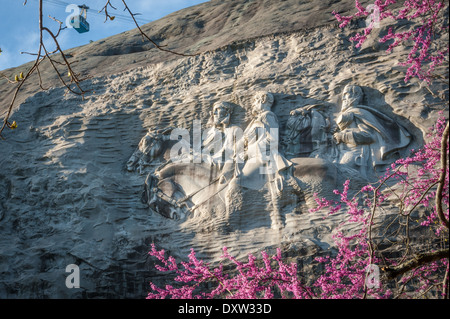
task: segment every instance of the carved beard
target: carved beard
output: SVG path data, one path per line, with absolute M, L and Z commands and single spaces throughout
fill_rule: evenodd
M 252 112 L 251 110 L 252 115 L 256 116 L 261 113 L 261 109 L 260 105 L 255 105 L 254 107 L 253 105 Z
M 230 115 L 228 113 L 227 115 L 216 120 L 216 118 L 214 122 L 215 127 L 220 127 L 224 125 L 225 125 L 225 126 L 229 124 L 230 119 Z
M 259 103 L 255 105 L 254 105 L 252 109 L 252 115 L 257 116 L 258 116 L 261 114 L 266 111 L 270 111 L 271 105 L 267 103 Z
M 362 102 L 362 98 L 358 96 L 354 96 L 344 100 L 342 104 L 342 108 L 341 111 L 343 112 L 349 108 L 354 107 L 355 107 L 361 103 Z
M 343 113 L 341 114 L 340 114 L 337 120 L 337 122 L 338 126 L 341 131 L 347 128 L 353 121 L 353 113 Z

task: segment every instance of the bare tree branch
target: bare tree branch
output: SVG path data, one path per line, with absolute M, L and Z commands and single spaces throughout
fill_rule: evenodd
M 141 28 L 137 22 L 135 18 L 135 14 L 131 10 L 127 4 L 125 0 L 122 0 L 123 3 L 125 7 L 125 9 L 130 15 L 134 22 L 144 41 L 146 39 L 151 43 L 158 49 L 162 51 L 181 56 L 195 56 L 199 55 L 199 53 L 193 54 L 186 54 L 174 51 L 167 49 L 163 48 L 166 46 L 162 46 L 158 44 L 147 35 Z M 101 11 L 105 11 L 105 15 L 106 17 L 105 21 L 109 18 L 111 21 L 114 17 L 109 15 L 107 11 L 107 9 L 108 5 L 115 9 L 110 3 L 110 0 L 108 0 L 106 4 Z
M 45 90 L 39 68 L 39 66 L 44 60 L 48 60 L 55 72 L 60 82 L 67 88 L 68 92 L 84 97 L 84 94 L 89 92 L 81 87 L 81 82 L 86 79 L 79 78 L 79 74 L 75 73 L 72 67 L 72 63 L 70 63 L 59 44 L 57 39 L 61 31 L 67 27 L 62 27 L 62 22 L 52 16 L 48 17 L 59 24 L 58 32 L 54 33 L 48 28 L 43 26 L 43 1 L 39 0 L 39 29 L 40 37 L 38 53 L 21 52 L 23 53 L 36 56 L 35 62 L 25 76 L 19 80 L 15 81 L 10 80 L 8 77 L 1 73 L 0 76 L 4 78 L 11 84 L 17 84 L 17 85 L 3 121 L 3 124 L 0 129 L 0 138 L 4 139 L 2 133 L 6 127 L 13 128 L 9 120 L 11 113 L 20 91 L 25 83 L 36 70 L 39 80 L 39 85 L 41 89 Z M 143 40 L 147 39 L 150 42 L 158 49 L 162 51 L 181 56 L 197 56 L 198 54 L 184 54 L 163 48 L 166 46 L 159 45 L 143 32 L 136 20 L 135 15 L 128 6 L 125 0 L 122 0 L 126 10 L 130 15 L 142 36 Z M 48 51 L 43 40 L 44 30 L 52 38 L 57 48 L 52 51 Z M 105 11 L 105 21 L 109 20 L 114 20 L 114 16 L 109 15 L 108 8 L 117 9 L 108 0 L 101 11 Z M 70 83 L 65 80 L 60 70 L 58 70 L 57 65 L 64 66 L 67 70 L 70 79 Z M 62 62 L 55 59 L 54 56 L 58 52 L 62 58 Z M 22 4 L 27 5 L 27 0 Z M 70 86 L 75 83 L 75 87 Z
M 441 142 L 441 159 L 440 157 L 441 165 L 441 173 L 437 190 L 435 200 L 436 205 L 436 209 L 439 219 L 444 226 L 448 229 L 449 227 L 449 222 L 446 218 L 443 211 L 442 204 L 444 186 L 446 177 L 447 165 L 447 146 L 449 134 L 449 123 L 448 121 L 442 137 Z
M 434 252 L 428 253 L 417 254 L 410 260 L 397 266 L 389 267 L 384 269 L 384 275 L 387 280 L 391 280 L 409 271 L 430 263 L 436 261 L 446 258 L 449 259 L 449 250 L 448 248 L 442 249 Z
M 56 34 L 46 27 L 43 26 L 43 5 L 42 0 L 39 0 L 39 32 L 40 36 L 38 53 L 34 53 L 22 52 L 26 54 L 35 55 L 36 59 L 34 63 L 23 79 L 20 80 L 15 90 L 6 115 L 3 121 L 3 125 L 0 129 L 0 138 L 3 139 L 2 132 L 7 127 L 11 127 L 11 123 L 9 123 L 9 118 L 16 100 L 19 92 L 25 83 L 35 71 L 37 71 L 39 80 L 39 85 L 41 89 L 46 90 L 43 86 L 41 74 L 38 66 L 46 59 L 49 61 L 56 73 L 61 83 L 72 93 L 83 96 L 87 91 L 82 89 L 80 83 L 83 79 L 78 78 L 78 76 L 73 70 L 71 64 L 67 59 L 57 39 L 62 29 L 62 22 L 54 18 L 49 17 L 58 23 L 59 23 L 59 28 Z M 56 49 L 49 52 L 44 43 L 44 31 L 50 35 L 56 45 Z M 62 65 L 67 68 L 71 78 L 71 82 L 70 83 L 66 83 L 56 65 L 57 64 Z M 53 57 L 55 53 L 60 53 L 63 60 L 63 62 L 58 61 Z M 70 87 L 72 83 L 75 83 L 77 90 Z M 17 83 L 12 81 L 8 80 L 11 83 Z

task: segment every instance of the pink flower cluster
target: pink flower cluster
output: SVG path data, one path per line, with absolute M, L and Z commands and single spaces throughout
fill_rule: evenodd
M 233 263 L 237 271 L 233 276 L 225 273 L 222 264 L 215 268 L 211 268 L 209 264 L 197 259 L 193 248 L 187 262 L 181 262 L 179 266 L 172 257 L 165 258 L 164 250 L 158 251 L 153 243 L 149 255 L 156 257 L 164 266 L 155 266 L 159 271 L 171 271 L 176 273 L 174 281 L 183 284 L 178 288 L 167 284 L 163 290 L 152 283 L 150 285 L 153 291 L 149 293 L 147 299 L 162 299 L 166 298 L 177 299 L 211 299 L 219 297 L 238 299 L 254 299 L 259 298 L 270 299 L 274 298 L 275 288 L 281 298 L 313 298 L 313 292 L 302 284 L 297 275 L 297 264 L 293 263 L 287 265 L 282 261 L 281 250 L 277 249 L 277 254 L 271 257 L 266 252 L 262 252 L 262 264 L 258 265 L 256 257 L 249 253 L 247 264 L 241 262 L 229 254 L 227 248 L 223 248 L 223 258 Z M 207 293 L 201 289 L 201 284 L 207 284 L 211 283 L 215 286 Z
M 402 7 L 395 13 L 387 8 L 391 5 L 395 4 L 397 0 L 375 0 L 374 5 L 379 13 L 379 21 L 388 18 L 395 20 L 402 20 L 417 21 L 417 24 L 409 30 L 401 32 L 394 32 L 392 27 L 388 29 L 388 34 L 378 40 L 383 43 L 391 40 L 393 41 L 388 47 L 387 52 L 391 52 L 396 47 L 402 44 L 408 45 L 408 42 L 412 42 L 412 47 L 405 62 L 401 62 L 400 65 L 408 67 L 404 81 L 408 82 L 412 77 L 416 77 L 427 82 L 431 82 L 432 74 L 436 68 L 444 63 L 446 55 L 450 52 L 448 47 L 442 50 L 436 50 L 432 46 L 438 32 L 449 28 L 443 24 L 440 26 L 439 18 L 444 15 L 444 10 L 445 5 L 443 1 L 429 0 L 425 1 L 419 0 L 408 0 L 404 2 Z M 355 0 L 355 5 L 358 12 L 350 16 L 342 16 L 334 11 L 332 13 L 340 23 L 341 28 L 345 27 L 354 19 L 362 16 L 366 17 L 371 14 L 360 4 L 358 0 Z M 370 25 L 364 29 L 363 34 L 358 33 L 349 39 L 356 42 L 356 47 L 360 47 L 367 39 L 374 26 Z
M 342 231 L 338 231 L 334 236 L 338 249 L 338 255 L 333 258 L 317 258 L 325 264 L 325 274 L 319 277 L 315 285 L 320 287 L 322 293 L 331 298 L 350 298 L 360 296 L 364 290 L 366 295 L 375 298 L 387 298 L 393 295 L 389 289 L 370 290 L 365 288 L 365 281 L 366 275 L 364 271 L 371 264 L 376 264 L 381 261 L 373 254 L 368 233 L 373 205 L 380 206 L 394 191 L 389 187 L 390 193 L 384 196 L 374 185 L 364 186 L 357 195 L 349 200 L 348 195 L 349 180 L 347 181 L 342 192 L 335 191 L 335 194 L 340 195 L 340 202 L 335 202 L 324 199 L 316 198 L 319 209 L 323 209 L 329 205 L 329 214 L 335 213 L 339 209 L 345 209 L 351 217 L 343 223 L 352 223 L 357 222 L 364 225 L 357 234 L 345 235 Z M 434 203 L 436 193 L 435 189 L 442 170 L 440 166 L 441 152 L 440 154 L 441 141 L 447 121 L 442 113 L 435 126 L 431 128 L 428 137 L 430 141 L 422 148 L 416 151 L 409 157 L 397 160 L 380 179 L 377 185 L 384 186 L 392 179 L 396 179 L 401 193 L 394 196 L 403 202 L 401 216 L 407 216 L 419 207 L 429 207 L 430 213 L 420 225 L 425 226 L 433 225 L 437 239 L 443 231 L 448 231 L 439 221 Z M 448 270 L 448 258 L 437 262 L 430 263 L 416 269 L 402 279 L 403 282 L 420 281 L 421 286 L 419 290 L 425 292 L 436 283 L 427 276 L 440 268 Z M 449 191 L 448 167 L 444 185 L 442 202 L 447 208 L 445 216 L 448 221 Z M 363 200 L 361 205 L 357 200 L 363 198 L 363 193 L 373 193 L 369 200 Z M 394 266 L 397 262 L 384 258 L 385 266 Z
M 429 226 L 436 223 L 436 234 L 439 235 L 443 228 L 438 218 L 434 201 L 436 194 L 436 190 L 432 188 L 438 183 L 442 170 L 440 166 L 441 154 L 441 141 L 447 121 L 441 112 L 441 116 L 437 121 L 435 126 L 431 128 L 427 137 L 431 140 L 418 150 L 414 151 L 412 155 L 406 158 L 400 159 L 391 165 L 382 181 L 383 182 L 390 178 L 395 178 L 399 180 L 398 185 L 402 186 L 402 191 L 400 195 L 404 204 L 403 215 L 410 214 L 413 208 L 417 208 L 420 205 L 429 208 L 429 214 L 422 223 L 423 226 Z M 449 207 L 449 168 L 447 165 L 446 172 L 446 177 L 443 187 L 443 196 L 442 201 L 445 206 Z M 444 210 L 444 215 L 448 221 L 449 215 L 448 210 Z M 447 145 L 447 154 L 449 148 Z

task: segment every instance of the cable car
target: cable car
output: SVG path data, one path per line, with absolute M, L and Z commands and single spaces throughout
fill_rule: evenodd
M 90 8 L 83 4 L 78 6 L 80 9 L 80 15 L 76 16 L 71 20 L 71 24 L 76 31 L 80 33 L 84 33 L 89 31 L 89 24 L 87 21 L 87 10 Z

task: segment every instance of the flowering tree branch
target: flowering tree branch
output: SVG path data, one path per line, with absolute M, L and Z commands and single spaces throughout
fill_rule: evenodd
M 406 61 L 400 63 L 401 66 L 408 66 L 404 81 L 408 82 L 413 76 L 430 83 L 436 68 L 444 63 L 445 59 L 449 52 L 448 41 L 444 48 L 436 49 L 432 48 L 432 44 L 436 43 L 437 35 L 443 31 L 448 29 L 448 16 L 444 13 L 445 1 L 427 0 L 428 1 L 415 0 L 409 0 L 404 2 L 402 7 L 395 11 L 389 8 L 398 2 L 395 0 L 375 0 L 374 4 L 365 8 L 360 4 L 358 0 L 354 0 L 357 11 L 354 15 L 347 16 L 343 16 L 333 10 L 333 13 L 340 24 L 339 26 L 343 28 L 349 24 L 354 18 L 366 17 L 368 22 L 362 34 L 358 33 L 349 39 L 355 42 L 358 49 L 367 39 L 372 30 L 383 20 L 388 19 L 399 21 L 401 20 L 416 21 L 417 23 L 407 31 L 398 32 L 394 32 L 393 27 L 388 28 L 388 33 L 379 40 L 382 43 L 392 41 L 387 50 L 388 54 L 396 47 L 402 45 L 407 45 L 410 40 L 414 43 L 409 53 Z M 369 7 L 375 11 L 367 10 Z

